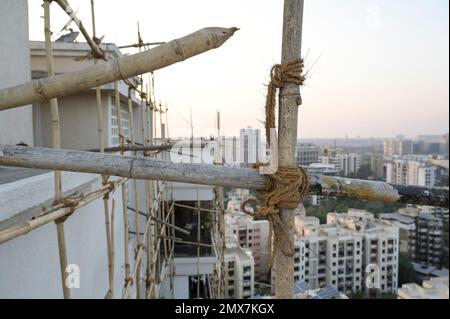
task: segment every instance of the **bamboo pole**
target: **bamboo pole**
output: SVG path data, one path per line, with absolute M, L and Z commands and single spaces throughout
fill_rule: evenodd
M 149 297 L 153 290 L 154 276 L 154 266 L 152 262 L 154 254 L 154 242 L 153 238 L 154 234 L 154 225 L 151 224 L 151 219 L 155 220 L 151 207 L 153 202 L 154 194 L 154 182 L 146 179 L 145 184 L 146 201 L 147 221 L 149 224 L 149 228 L 146 243 L 147 248 L 146 261 L 146 296 Z M 154 147 L 153 142 L 153 131 L 152 100 L 150 94 L 148 84 L 146 87 L 146 94 L 148 101 L 147 109 L 142 102 L 141 104 L 142 138 L 144 147 Z M 144 85 L 143 78 L 141 75 L 141 91 L 144 91 Z
M 114 298 L 114 272 L 113 249 L 114 241 L 112 240 L 111 231 L 114 227 L 114 224 L 112 222 L 112 216 L 110 222 L 109 209 L 109 194 L 104 196 L 103 200 L 104 212 L 106 234 L 106 238 L 108 258 L 108 284 L 109 282 L 108 295 L 109 300 Z M 104 139 L 103 120 L 103 110 L 101 96 L 101 90 L 98 85 L 95 90 L 96 94 L 97 118 L 98 131 L 99 143 L 99 151 L 104 154 L 105 151 Z M 91 0 L 91 11 L 92 25 L 93 37 L 96 38 L 96 33 L 95 10 L 94 0 Z M 107 185 L 108 177 L 103 175 L 102 178 L 103 185 Z M 94 65 L 97 65 L 97 58 L 95 53 L 93 58 L 94 62 Z M 90 48 L 94 50 L 93 46 Z M 114 208 L 114 202 L 113 205 Z
M 129 88 L 128 93 L 128 109 L 130 121 L 130 134 L 131 142 L 132 146 L 135 146 L 135 131 L 133 109 L 131 95 L 131 88 Z M 138 248 L 142 243 L 140 236 L 140 218 L 139 214 L 135 214 L 135 219 L 136 239 Z M 140 209 L 140 203 L 138 190 L 137 183 L 136 179 L 133 179 L 133 186 L 135 206 L 137 211 L 141 210 Z M 139 262 L 138 266 L 135 281 L 136 279 L 136 298 L 139 299 L 141 298 L 141 294 L 139 282 L 141 271 L 141 262 Z
M 44 210 L 41 215 L 33 219 L 0 231 L 0 244 L 29 233 L 29 232 L 46 224 L 64 218 L 90 203 L 100 198 L 112 190 L 111 185 L 107 185 L 98 190 L 92 192 L 83 196 L 83 198 L 74 200 L 75 205 L 74 207 L 70 207 L 65 204 L 58 204 Z M 127 180 L 125 179 L 121 179 L 114 182 L 113 185 L 119 186 Z M 68 201 L 72 201 L 70 197 Z
M 111 265 L 110 270 L 111 268 L 109 279 L 110 280 L 109 284 L 111 292 L 111 299 L 114 298 L 114 281 L 115 259 L 115 200 L 116 199 L 112 198 L 111 220 L 110 231 L 110 243 L 109 247 L 108 254 L 110 254 Z
M 56 222 L 58 246 L 60 261 L 60 265 L 61 279 L 63 291 L 63 295 L 65 299 L 71 299 L 70 289 L 67 284 L 66 280 L 67 274 L 67 255 L 65 237 L 64 224 L 65 218 L 54 221 Z M 51 37 L 50 7 L 51 1 L 44 0 L 43 6 L 44 10 L 44 22 L 45 44 L 47 67 L 47 72 L 49 77 L 53 77 L 55 74 L 53 53 Z M 58 149 L 61 147 L 60 126 L 60 119 L 57 99 L 55 98 L 50 99 L 50 107 L 52 131 L 52 147 Z M 55 202 L 58 202 L 62 198 L 61 171 L 54 171 Z
M 123 151 L 127 152 L 129 151 L 134 152 L 143 151 L 141 152 L 152 151 L 159 151 L 172 149 L 173 145 L 157 145 L 155 146 L 134 146 L 116 147 L 112 147 L 104 148 L 105 153 L 106 152 L 118 152 L 123 150 Z M 90 149 L 85 151 L 94 152 L 98 152 L 101 150 L 97 149 Z
M 133 270 L 131 274 L 131 277 L 135 277 L 140 259 L 142 258 L 143 247 L 142 245 L 137 248 L 136 255 L 136 261 Z M 129 297 L 129 291 L 132 285 L 132 281 L 127 281 L 124 288 L 123 298 L 126 299 Z M 159 193 L 156 200 L 155 201 L 152 206 L 152 211 L 156 209 L 157 209 L 158 203 L 159 203 L 159 199 L 162 195 L 164 189 L 162 189 Z M 151 219 L 148 219 L 146 224 L 145 229 L 143 236 L 144 240 L 146 239 L 148 235 L 148 231 L 150 227 L 151 222 L 150 224 Z M 165 225 L 162 226 L 165 227 Z
M 285 83 L 280 90 L 279 117 L 278 161 L 280 166 L 295 165 L 295 147 L 297 140 L 298 105 L 301 105 L 301 99 L 299 86 L 292 83 Z M 283 25 L 282 54 L 281 63 L 286 64 L 301 58 L 302 23 L 303 19 L 303 0 L 284 0 L 284 6 Z M 282 250 L 276 250 L 274 262 L 276 298 L 293 298 L 294 278 L 294 256 L 286 256 Z M 285 246 L 294 247 L 295 233 L 294 213 L 293 209 L 281 208 L 280 215 L 284 230 L 287 236 L 283 237 L 290 242 L 283 243 Z
M 201 164 L 174 163 L 139 157 L 111 155 L 69 150 L 58 150 L 46 148 L 6 145 L 0 145 L 0 165 L 20 167 L 104 174 L 147 180 L 161 180 L 165 181 L 260 190 L 266 190 L 267 179 L 255 169 Z M 375 201 L 405 203 L 442 207 L 449 207 L 449 187 L 426 187 L 391 184 L 379 181 L 364 180 L 312 174 L 311 178 L 309 195 L 319 195 L 343 198 L 351 198 Z
M 182 233 L 188 235 L 190 234 L 190 232 L 184 229 L 177 226 L 173 223 L 172 224 L 164 222 L 164 221 L 160 219 L 153 216 L 151 216 L 150 217 L 152 220 L 167 226 L 175 231 L 181 232 Z M 131 207 L 128 207 L 128 209 L 142 216 L 144 216 L 148 218 L 149 216 L 149 215 L 144 213 L 140 211 L 137 211 Z
M 131 280 L 130 273 L 130 268 L 129 245 L 129 235 L 128 233 L 129 229 L 129 225 L 127 205 L 127 201 L 126 186 L 123 184 L 121 187 L 122 202 L 123 216 L 124 238 L 124 248 L 125 270 L 125 286 Z M 122 117 L 120 96 L 119 89 L 119 84 L 116 80 L 114 83 L 115 103 L 115 107 L 117 119 L 119 135 L 119 141 L 120 147 L 123 147 L 125 139 L 122 123 Z M 123 155 L 123 151 L 121 151 L 121 155 Z
M 0 111 L 17 107 L 48 99 L 67 95 L 116 81 L 163 68 L 175 63 L 180 62 L 209 50 L 219 47 L 234 34 L 237 28 L 204 28 L 182 38 L 177 39 L 144 52 L 122 57 L 114 60 L 55 76 L 31 81 L 27 83 L 0 90 Z
M 103 51 L 99 46 L 94 40 L 95 38 L 96 40 L 95 33 L 94 31 L 94 39 L 92 39 L 82 23 L 82 22 L 75 14 L 73 10 L 69 4 L 67 0 L 52 0 L 55 1 L 75 22 L 75 23 L 86 40 L 91 49 L 93 53 L 93 57 L 96 58 L 101 58 L 106 60 Z

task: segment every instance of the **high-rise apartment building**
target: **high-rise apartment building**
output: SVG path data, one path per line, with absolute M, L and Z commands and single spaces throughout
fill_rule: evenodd
M 308 166 L 313 163 L 318 163 L 319 159 L 319 155 L 320 149 L 315 144 L 311 143 L 300 143 L 302 144 L 297 144 L 296 152 L 297 156 L 297 164 L 301 166 Z
M 374 290 L 383 293 L 397 293 L 399 235 L 398 228 L 374 219 L 373 214 L 358 210 L 351 210 L 344 214 L 331 213 L 327 214 L 327 224 L 320 224 L 318 219 L 314 217 L 297 216 L 296 221 L 297 234 L 294 275 L 296 280 L 307 282 L 313 288 L 318 288 L 330 285 L 344 293 L 349 294 L 361 291 L 370 292 Z M 373 286 L 366 285 L 367 271 L 374 271 L 376 267 L 376 274 L 369 277 L 377 279 Z
M 235 299 L 246 299 L 254 297 L 254 261 L 252 253 L 249 249 L 242 248 L 233 236 L 226 238 L 226 246 L 224 254 L 225 268 L 225 297 Z

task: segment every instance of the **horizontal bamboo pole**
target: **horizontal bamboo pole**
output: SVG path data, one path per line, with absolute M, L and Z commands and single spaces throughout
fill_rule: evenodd
M 168 227 L 173 229 L 176 231 L 183 233 L 187 235 L 190 235 L 190 232 L 184 229 L 170 223 L 164 221 L 160 219 L 153 216 L 150 216 L 151 219 L 156 222 L 167 226 Z M 137 212 L 136 209 L 133 208 L 129 206 L 127 208 L 132 211 L 135 212 L 136 212 L 140 215 L 148 218 L 149 215 L 144 213 L 140 211 Z
M 77 203 L 74 207 L 70 207 L 65 204 L 58 204 L 53 207 L 46 209 L 43 214 L 36 218 L 8 228 L 0 231 L 0 244 L 26 234 L 35 229 L 46 224 L 57 220 L 73 213 L 77 209 L 81 208 L 111 192 L 112 190 L 112 185 L 106 185 L 100 189 L 87 194 L 79 200 L 72 200 Z M 117 181 L 113 184 L 117 186 L 122 184 L 128 179 L 124 178 Z M 66 205 L 65 207 L 61 205 Z
M 6 145 L 0 145 L 0 165 L 43 169 L 92 173 L 148 180 L 159 180 L 197 184 L 264 190 L 267 182 L 266 176 L 259 174 L 258 170 L 246 168 L 240 168 L 203 164 L 174 163 L 139 157 L 95 153 L 80 151 Z M 449 207 L 449 188 L 433 188 L 390 184 L 385 182 L 355 179 L 318 175 L 312 175 L 309 193 L 319 195 L 354 198 L 386 202 L 396 202 L 445 207 Z
M 123 57 L 100 64 L 91 66 L 75 71 L 69 72 L 51 77 L 34 80 L 27 83 L 0 90 L 0 111 L 74 93 L 109 83 L 160 69 L 215 48 L 219 47 L 233 35 L 237 28 L 222 28 L 212 27 L 199 30 L 184 37 L 177 39 L 140 53 Z
M 172 145 L 157 145 L 153 146 L 149 146 L 145 147 L 141 146 L 126 146 L 122 147 L 118 146 L 119 147 L 114 147 L 104 148 L 104 152 L 117 152 L 122 151 L 126 152 L 131 151 L 131 152 L 144 151 L 149 151 L 166 150 L 170 149 L 174 146 Z M 98 149 L 89 149 L 88 152 L 99 152 L 102 150 Z

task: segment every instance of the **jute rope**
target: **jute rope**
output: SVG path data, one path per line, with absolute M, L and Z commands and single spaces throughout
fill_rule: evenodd
M 284 255 L 293 257 L 295 250 L 294 244 L 285 229 L 280 216 L 280 209 L 286 208 L 291 209 L 295 209 L 307 193 L 309 188 L 309 176 L 304 168 L 296 166 L 291 165 L 279 167 L 276 173 L 269 175 L 266 190 L 261 193 L 263 206 L 255 212 L 247 211 L 246 204 L 256 200 L 253 198 L 248 199 L 241 204 L 242 210 L 246 213 L 253 216 L 261 216 L 267 218 L 270 226 L 268 242 L 269 264 L 272 265 L 273 258 L 275 250 L 281 250 Z M 303 70 L 303 60 L 300 59 L 284 65 L 278 64 L 272 67 L 271 72 L 271 78 L 266 99 L 265 111 L 266 119 L 265 123 L 266 137 L 267 142 L 270 144 L 270 129 L 275 128 L 275 113 L 277 90 L 283 87 L 287 83 L 293 83 L 298 85 L 302 85 L 305 77 L 301 74 Z

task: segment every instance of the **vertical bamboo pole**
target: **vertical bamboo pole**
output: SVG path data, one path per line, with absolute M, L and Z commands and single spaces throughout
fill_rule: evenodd
M 131 280 L 130 275 L 130 269 L 129 246 L 129 228 L 128 213 L 127 204 L 126 185 L 122 184 L 121 188 L 122 200 L 123 212 L 124 234 L 124 246 L 125 268 L 125 285 L 128 280 Z M 122 123 L 121 104 L 120 99 L 119 86 L 119 82 L 115 80 L 114 84 L 115 96 L 115 105 L 117 117 L 119 136 L 119 142 L 120 146 L 124 146 L 125 140 Z M 121 153 L 123 156 L 123 149 Z
M 110 256 L 110 283 L 111 299 L 114 298 L 114 280 L 115 258 L 115 207 L 115 201 L 113 197 L 112 200 L 111 218 L 110 231 L 110 244 L 109 248 L 108 253 Z
M 219 251 L 219 265 L 220 265 L 218 274 L 219 278 L 218 285 L 218 298 L 224 298 L 224 284 L 225 278 L 223 273 L 225 268 L 224 253 L 225 249 L 225 245 L 224 236 L 225 232 L 224 205 L 223 206 L 224 198 L 224 191 L 223 187 L 215 187 L 215 191 L 216 201 L 218 205 L 219 212 L 217 215 L 217 238 L 216 242 L 219 246 L 218 253 Z M 220 123 L 220 112 L 217 112 L 217 118 L 216 122 L 217 126 L 217 150 L 215 153 L 215 164 L 219 166 L 222 162 L 222 141 Z
M 301 99 L 299 86 L 291 83 L 286 83 L 280 91 L 279 116 L 279 133 L 278 144 L 279 166 L 291 165 L 295 165 L 295 147 L 297 140 L 298 105 L 301 105 Z M 284 64 L 291 62 L 301 57 L 302 25 L 304 0 L 285 0 L 284 4 L 282 54 L 281 63 Z M 275 278 L 276 294 L 277 298 L 293 298 L 294 274 L 294 257 L 285 255 L 281 250 L 275 250 Z M 292 209 L 281 209 L 280 214 L 284 228 L 287 233 L 287 237 L 290 242 L 284 244 L 294 246 L 294 237 L 295 233 L 294 224 L 294 213 Z
M 67 255 L 65 239 L 64 224 L 65 219 L 60 219 L 56 221 L 58 245 L 60 261 L 60 267 L 63 291 L 64 299 L 70 299 L 70 288 L 66 285 L 67 269 Z M 55 75 L 53 53 L 51 37 L 51 26 L 50 9 L 51 1 L 44 0 L 43 6 L 44 10 L 44 21 L 45 43 L 48 78 Z M 58 149 L 61 147 L 60 130 L 60 119 L 57 99 L 54 98 L 50 100 L 50 106 L 52 130 L 52 147 Z M 55 201 L 62 200 L 61 171 L 55 171 L 54 174 Z
M 114 267 L 113 252 L 114 240 L 112 240 L 111 234 L 114 229 L 114 225 L 112 222 L 112 216 L 110 223 L 109 210 L 109 205 L 108 201 L 109 197 L 109 194 L 103 197 L 105 223 L 106 235 L 107 251 L 108 255 L 108 283 L 109 281 L 108 296 L 109 300 L 114 298 Z M 99 147 L 100 153 L 104 153 L 105 144 L 104 141 L 103 118 L 103 112 L 101 96 L 101 90 L 99 86 L 95 88 L 96 95 L 97 117 L 98 132 L 99 142 Z M 91 13 L 93 33 L 93 38 L 96 38 L 95 7 L 94 4 L 94 0 L 91 0 Z M 102 176 L 102 182 L 105 186 L 108 180 L 108 176 Z M 94 65 L 97 65 L 97 60 L 94 54 Z
M 154 248 L 153 231 L 154 226 L 152 226 L 151 221 L 146 220 L 149 224 L 147 239 L 146 246 L 147 244 L 147 254 L 146 277 L 146 294 L 149 298 L 151 296 L 153 288 L 154 274 L 153 258 L 154 254 Z M 141 107 L 142 111 L 142 120 L 143 140 L 146 147 L 148 144 L 153 145 L 153 103 L 150 96 L 149 87 L 147 84 L 146 91 L 149 103 L 147 111 L 148 112 L 144 112 L 144 106 Z M 145 186 L 147 209 L 148 219 L 152 218 L 153 214 L 152 205 L 153 207 L 154 193 L 154 181 L 147 180 L 145 182 Z M 147 131 L 145 128 L 144 122 L 146 122 Z M 146 116 L 146 121 L 144 121 L 144 113 Z M 143 90 L 143 81 L 141 89 Z M 145 130 L 148 133 L 145 135 Z
M 143 244 L 142 243 L 140 235 L 140 216 L 137 212 L 141 211 L 140 210 L 139 194 L 136 179 L 133 179 L 133 186 L 135 206 L 136 211 L 135 218 L 136 239 L 137 247 Z M 131 93 L 133 89 L 129 88 L 128 97 L 128 109 L 130 120 L 130 132 L 131 142 L 132 146 L 135 146 L 135 135 L 134 118 L 133 111 L 132 100 Z M 141 298 L 141 294 L 139 282 L 141 270 L 141 262 L 139 259 L 136 274 L 136 298 L 139 299 Z M 141 98 L 141 106 L 143 102 Z

